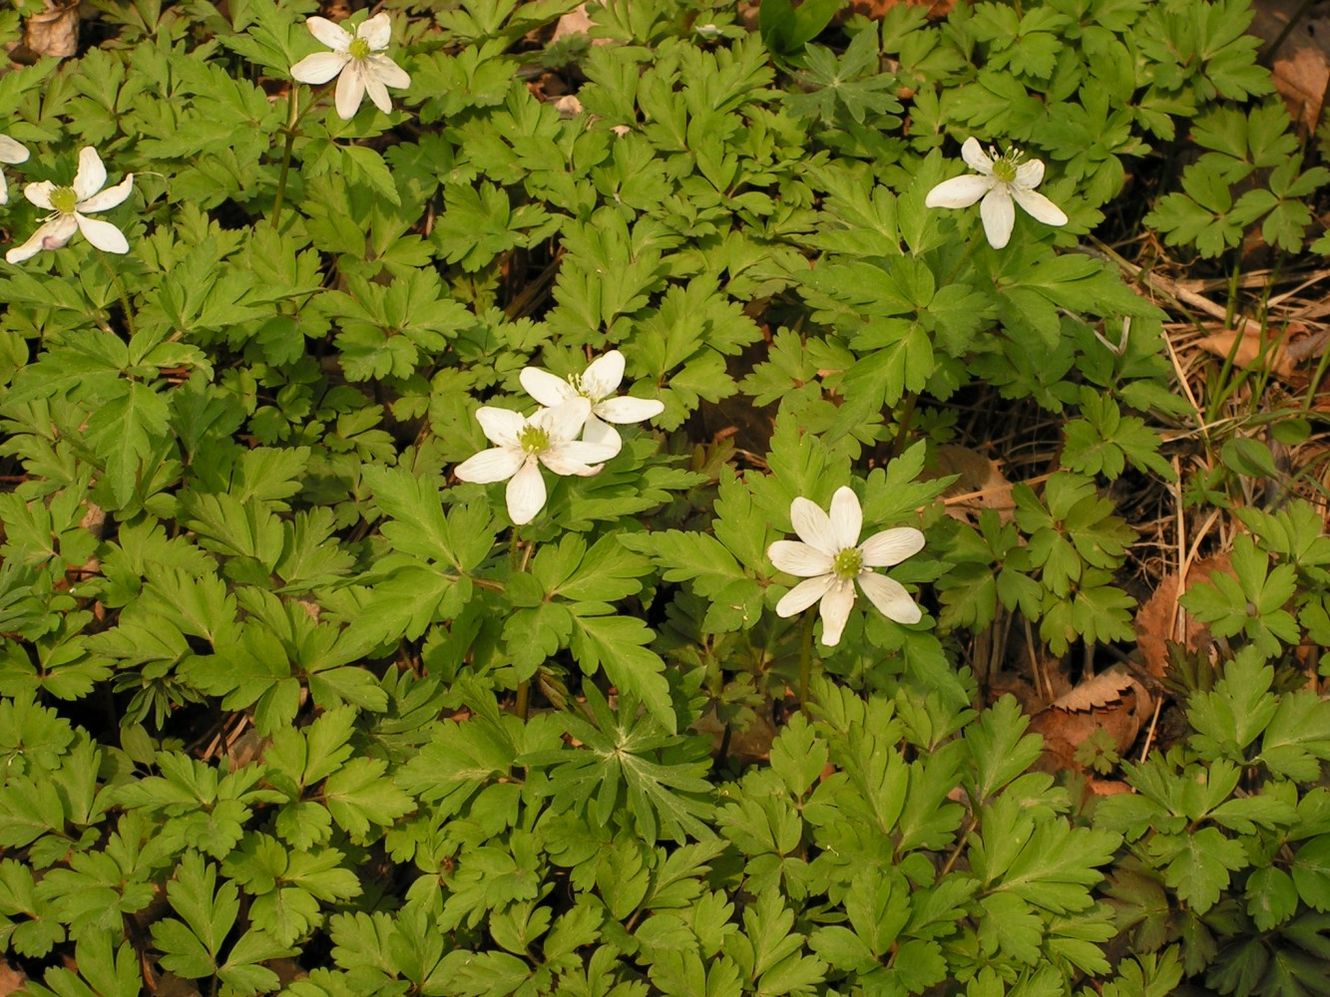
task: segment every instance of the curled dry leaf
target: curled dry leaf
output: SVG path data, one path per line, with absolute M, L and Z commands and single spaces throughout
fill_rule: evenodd
M 551 42 L 556 42 L 563 38 L 588 33 L 595 24 L 587 11 L 587 5 L 583 3 L 560 18 L 551 37 Z M 611 40 L 606 38 L 592 39 L 591 44 L 596 45 L 606 44 Z
M 1322 9 L 1308 10 L 1303 0 L 1263 0 L 1253 6 L 1254 16 L 1248 32 L 1271 44 L 1285 31 L 1292 18 L 1301 17 L 1295 29 L 1285 36 L 1271 63 L 1273 81 L 1294 120 L 1301 123 L 1309 133 L 1319 125 L 1324 96 L 1330 83 L 1330 16 Z
M 957 480 L 948 488 L 943 497 L 948 515 L 962 521 L 972 521 L 982 509 L 993 509 L 1004 524 L 1012 519 L 1015 506 L 1012 496 L 1012 484 L 1002 473 L 1000 463 L 968 447 L 952 444 L 944 444 L 937 449 L 937 476 L 958 475 Z
M 955 5 L 956 0 L 852 0 L 848 6 L 850 12 L 864 15 L 870 18 L 881 18 L 891 8 L 902 5 L 927 8 L 927 17 L 937 19 L 945 18 Z
M 1177 633 L 1178 602 L 1182 594 L 1197 582 L 1206 580 L 1215 571 L 1232 572 L 1227 554 L 1193 563 L 1188 571 L 1186 586 L 1180 589 L 1176 572 L 1169 574 L 1158 583 L 1152 596 L 1141 605 L 1135 620 L 1135 629 L 1144 664 L 1149 674 L 1162 679 L 1169 669 L 1168 642 L 1180 642 L 1190 651 L 1197 650 L 1209 629 L 1189 614 L 1185 614 L 1185 633 Z
M 1075 754 L 1081 744 L 1101 729 L 1108 734 L 1120 754 L 1128 751 L 1136 740 L 1144 723 L 1148 722 L 1154 710 L 1153 698 L 1141 683 L 1121 669 L 1111 669 L 1079 685 L 1057 701 L 1078 704 L 1069 709 L 1055 705 L 1032 718 L 1029 729 L 1044 736 L 1044 753 L 1037 766 L 1048 772 L 1083 769 Z
M 1304 330 L 1301 326 L 1292 325 L 1285 334 L 1276 328 L 1267 328 L 1262 338 L 1260 324 L 1250 320 L 1244 320 L 1240 329 L 1224 329 L 1197 341 L 1196 345 L 1221 359 L 1232 354 L 1236 365 L 1243 368 L 1266 369 L 1285 380 L 1293 376 L 1295 363 L 1288 349 L 1289 338 Z
M 1129 794 L 1134 791 L 1128 783 L 1122 780 L 1092 778 L 1087 781 L 1087 788 L 1096 796 L 1105 796 Z
M 1124 693 L 1136 684 L 1136 680 L 1120 668 L 1113 668 L 1093 676 L 1077 685 L 1054 701 L 1051 707 L 1071 712 L 1083 712 L 1105 707 L 1118 702 Z
M 23 989 L 28 980 L 22 971 L 13 967 L 7 962 L 0 960 L 0 997 L 6 997 Z
M 583 109 L 581 102 L 575 94 L 566 94 L 553 101 L 553 105 L 562 117 L 567 118 L 575 117 L 581 113 Z
M 24 47 L 39 56 L 66 58 L 76 55 L 78 48 L 79 24 L 79 0 L 45 0 L 44 9 L 29 16 L 25 21 L 23 43 Z

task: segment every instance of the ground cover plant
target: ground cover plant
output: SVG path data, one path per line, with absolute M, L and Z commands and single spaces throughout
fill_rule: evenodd
M 319 3 L 314 0 L 23 0 L 0 14 L 11 63 L 0 76 L 0 220 L 6 254 L 0 284 L 0 984 L 32 994 L 796 995 L 1330 994 L 1330 704 L 1330 540 L 1325 537 L 1328 336 L 1319 324 L 1329 132 L 1291 117 L 1269 70 L 1283 40 L 1251 36 L 1248 0 L 1050 0 L 914 5 L 665 0 Z

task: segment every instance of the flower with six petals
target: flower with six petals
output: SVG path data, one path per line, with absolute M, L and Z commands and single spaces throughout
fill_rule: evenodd
M 782 618 L 797 614 L 820 600 L 820 613 L 823 624 L 822 644 L 834 647 L 839 641 L 855 600 L 855 582 L 874 606 L 888 618 L 903 625 L 917 623 L 922 617 L 921 611 L 900 583 L 870 569 L 894 565 L 917 553 L 925 545 L 922 531 L 904 526 L 875 533 L 861 544 L 862 512 L 858 496 L 844 485 L 833 494 L 829 515 L 813 502 L 800 496 L 791 503 L 791 519 L 799 541 L 780 540 L 770 545 L 767 555 L 778 569 L 804 578 L 777 603 L 776 612 Z
M 107 177 L 105 168 L 95 148 L 85 147 L 80 151 L 78 168 L 71 186 L 59 186 L 49 181 L 26 184 L 23 194 L 32 204 L 52 212 L 27 241 L 5 253 L 10 264 L 25 261 L 44 249 L 53 250 L 65 246 L 76 231 L 81 231 L 91 244 L 102 251 L 119 254 L 127 253 L 129 246 L 123 233 L 111 223 L 88 218 L 87 214 L 99 212 L 118 206 L 131 194 L 133 174 L 127 174 L 119 184 L 103 190 Z
M 980 210 L 986 236 L 992 248 L 1006 247 L 1013 229 L 1016 203 L 1037 220 L 1053 226 L 1065 225 L 1068 219 L 1064 212 L 1035 189 L 1043 178 L 1045 167 L 1040 159 L 1023 159 L 1018 150 L 1012 149 L 1004 156 L 999 156 L 994 148 L 986 155 L 977 139 L 970 137 L 962 144 L 962 157 L 975 173 L 949 179 L 933 187 L 925 198 L 926 207 L 965 208 L 982 199 Z
M 578 398 L 585 398 L 590 404 L 589 413 L 581 435 L 586 442 L 611 444 L 616 454 L 623 442 L 612 424 L 628 424 L 640 422 L 660 414 L 664 409 L 664 404 L 658 400 L 614 395 L 624 376 L 625 361 L 621 351 L 611 350 L 590 363 L 581 375 L 572 375 L 565 380 L 542 369 L 528 366 L 521 371 L 520 380 L 527 392 L 543 406 L 555 407 Z
M 392 34 L 390 20 L 387 12 L 382 12 L 361 23 L 353 34 L 326 18 L 315 16 L 307 18 L 308 31 L 333 51 L 313 54 L 297 62 L 289 71 L 296 81 L 314 85 L 326 83 L 340 75 L 335 92 L 335 105 L 338 115 L 346 121 L 354 117 L 366 92 L 377 108 L 386 114 L 392 110 L 386 87 L 403 88 L 410 86 L 410 76 L 382 52 L 388 45 Z
M 542 408 L 529 417 L 511 410 L 483 406 L 475 413 L 486 436 L 495 446 L 474 455 L 456 467 L 454 472 L 460 480 L 477 483 L 488 483 L 507 480 L 506 501 L 509 516 L 516 525 L 528 524 L 545 505 L 546 491 L 540 464 L 559 475 L 591 476 L 600 471 L 602 462 L 615 456 L 618 448 L 606 444 L 574 440 L 590 414 L 590 402 L 585 398 L 577 397 L 554 408 Z
M 0 163 L 9 164 L 17 164 L 25 162 L 29 157 L 29 152 L 23 145 L 8 136 L 0 134 Z M 2 171 L 0 171 L 0 204 L 7 203 L 8 199 L 7 185 Z

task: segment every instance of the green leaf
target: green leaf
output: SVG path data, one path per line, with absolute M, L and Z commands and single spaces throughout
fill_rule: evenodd
M 674 733 L 677 729 L 677 719 L 665 675 L 665 662 L 647 646 L 655 635 L 641 621 L 630 617 L 601 615 L 604 611 L 603 604 L 587 603 L 573 605 L 573 634 L 569 647 L 584 672 L 591 675 L 599 667 L 619 690 L 634 697 L 667 732 Z
M 382 827 L 390 826 L 399 818 L 413 810 L 415 805 L 410 797 L 384 776 L 387 770 L 387 763 L 379 759 L 356 756 L 328 777 L 323 787 L 323 798 L 335 822 L 356 840 L 363 840 L 368 836 L 371 825 Z
M 167 888 L 167 896 L 172 908 L 184 921 L 170 918 L 154 922 L 152 929 L 153 940 L 162 953 L 161 964 L 181 976 L 192 979 L 214 976 L 218 967 L 218 954 L 239 913 L 238 890 L 234 883 L 226 882 L 217 888 L 217 866 L 206 862 L 200 853 L 191 851 L 184 856 Z
M 968 788 L 973 800 L 980 804 L 993 798 L 999 790 L 1028 769 L 1042 752 L 1042 738 L 1036 735 L 1024 735 L 1029 722 L 1014 697 L 1004 696 L 987 710 L 966 730 L 965 740 L 975 767 L 974 785 Z
M 1204 827 L 1189 835 L 1155 835 L 1147 846 L 1151 859 L 1164 867 L 1164 882 L 1176 891 L 1178 898 L 1201 914 L 1213 907 L 1230 881 L 1230 873 L 1246 867 L 1248 859 L 1240 841 L 1225 837 L 1215 827 Z
M 1302 902 L 1318 911 L 1324 912 L 1330 908 L 1330 835 L 1320 835 L 1303 844 L 1295 853 L 1291 869 L 1293 883 Z
M 774 52 L 780 54 L 793 53 L 820 34 L 840 7 L 840 0 L 806 0 L 796 9 L 789 0 L 774 0 L 768 8 L 759 10 L 759 30 L 764 43 Z
M 1283 870 L 1275 867 L 1267 867 L 1253 872 L 1248 878 L 1245 893 L 1248 911 L 1256 925 L 1262 931 L 1267 931 L 1290 918 L 1297 908 L 1299 891 L 1295 886 L 1295 879 Z

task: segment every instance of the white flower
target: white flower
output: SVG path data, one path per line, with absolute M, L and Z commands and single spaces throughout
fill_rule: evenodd
M 600 472 L 602 462 L 615 456 L 617 449 L 606 444 L 577 441 L 573 439 L 590 414 L 590 402 L 584 398 L 576 398 L 555 408 L 543 408 L 528 418 L 515 411 L 491 407 L 480 407 L 476 415 L 487 438 L 496 446 L 476 454 L 455 468 L 455 475 L 462 481 L 485 483 L 507 480 L 506 501 L 510 518 L 518 525 L 530 522 L 543 507 L 547 495 L 539 464 L 560 475 L 590 476 Z
M 622 396 L 612 397 L 622 381 L 625 368 L 624 356 L 617 350 L 611 350 L 590 363 L 581 375 L 572 375 L 566 381 L 540 368 L 525 367 L 520 374 L 520 382 L 530 395 L 542 405 L 553 407 L 580 397 L 590 401 L 590 411 L 583 429 L 583 439 L 589 442 L 611 444 L 617 454 L 622 442 L 618 433 L 610 423 L 627 424 L 640 422 L 660 414 L 664 409 L 664 404 L 658 400 Z
M 25 162 L 29 157 L 29 151 L 20 143 L 5 135 L 0 135 L 0 163 L 9 164 L 17 164 Z M 2 171 L 0 171 L 0 204 L 7 203 L 8 199 L 7 185 Z
M 338 115 L 346 121 L 354 117 L 366 92 L 379 111 L 390 113 L 391 104 L 386 87 L 405 88 L 411 85 L 410 76 L 386 56 L 378 53 L 388 46 L 391 34 L 389 14 L 382 12 L 360 23 L 354 35 L 326 18 L 315 16 L 307 18 L 307 26 L 312 35 L 333 51 L 310 55 L 292 66 L 290 72 L 295 80 L 309 84 L 324 84 L 340 74 L 335 94 L 335 105 Z
M 878 532 L 859 545 L 858 539 L 862 526 L 862 512 L 858 498 L 849 487 L 841 487 L 834 493 L 829 515 L 809 499 L 797 496 L 791 504 L 791 521 L 801 541 L 778 541 L 770 545 L 767 555 L 778 569 L 804 578 L 779 601 L 775 610 L 780 617 L 789 617 L 806 609 L 819 599 L 823 624 L 822 643 L 830 647 L 838 644 L 855 599 L 855 581 L 876 608 L 893 621 L 909 625 L 920 621 L 922 613 L 901 584 L 869 569 L 894 565 L 917 553 L 924 546 L 924 536 L 918 529 L 903 527 Z
M 962 208 L 970 206 L 982 197 L 981 216 L 988 241 L 994 249 L 1007 246 L 1014 225 L 1015 213 L 1013 201 L 1038 220 L 1052 226 L 1062 226 L 1069 220 L 1064 212 L 1043 195 L 1034 190 L 1042 180 L 1045 169 L 1043 162 L 1037 159 L 1023 160 L 1019 152 L 1013 148 L 1004 156 L 999 156 L 994 148 L 991 155 L 985 154 L 978 141 L 971 136 L 962 146 L 962 158 L 976 173 L 947 180 L 930 189 L 925 201 L 926 207 Z
M 131 194 L 133 174 L 127 174 L 119 184 L 102 191 L 108 175 L 95 148 L 85 147 L 80 151 L 78 168 L 71 187 L 60 187 L 49 181 L 27 184 L 22 193 L 32 204 L 52 212 L 25 243 L 8 251 L 5 258 L 11 264 L 25 261 L 43 249 L 54 250 L 66 245 L 77 229 L 98 249 L 123 255 L 129 248 L 123 233 L 111 223 L 87 218 L 86 214 L 103 211 L 118 206 Z

